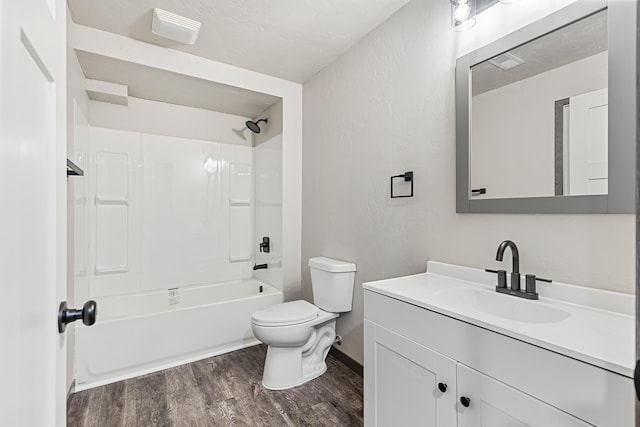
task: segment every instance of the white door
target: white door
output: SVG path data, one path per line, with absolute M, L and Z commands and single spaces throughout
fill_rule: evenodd
M 456 397 L 455 361 L 371 322 L 365 320 L 365 415 L 365 425 L 383 427 L 403 426 L 456 427 L 455 401 Z
M 608 190 L 608 89 L 602 89 L 569 98 L 569 164 L 569 191 L 569 195 L 606 194 Z
M 1 0 L 0 5 L 0 285 L 2 291 L 0 298 L 0 424 L 8 426 L 65 425 L 65 377 L 66 351 L 64 337 L 57 333 L 56 317 L 59 300 L 65 296 L 66 232 L 65 154 L 66 150 L 65 113 L 65 2 L 60 0 Z
M 458 427 L 585 427 L 590 425 L 574 417 L 492 378 L 459 363 L 457 367 L 458 417 Z M 463 403 L 464 397 L 468 400 Z

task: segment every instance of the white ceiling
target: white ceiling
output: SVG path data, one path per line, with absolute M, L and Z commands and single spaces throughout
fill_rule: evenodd
M 176 49 L 221 62 L 296 82 L 304 82 L 332 62 L 364 36 L 406 4 L 410 0 L 67 0 L 74 22 L 143 41 Z M 193 46 L 181 45 L 151 33 L 152 10 L 154 6 L 202 22 L 199 38 Z

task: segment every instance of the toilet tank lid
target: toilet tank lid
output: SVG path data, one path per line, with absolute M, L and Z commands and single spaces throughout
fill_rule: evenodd
M 315 257 L 309 259 L 309 267 L 329 272 L 356 272 L 356 265 L 352 263 L 325 257 Z

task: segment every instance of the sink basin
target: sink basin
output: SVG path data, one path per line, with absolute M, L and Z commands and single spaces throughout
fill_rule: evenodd
M 438 292 L 438 296 L 444 302 L 451 306 L 459 307 L 466 310 L 470 310 L 510 320 L 531 323 L 537 323 L 541 324 L 558 322 L 567 319 L 571 314 L 561 309 L 541 304 L 539 301 L 533 301 L 489 291 L 469 288 L 456 288 L 443 290 Z

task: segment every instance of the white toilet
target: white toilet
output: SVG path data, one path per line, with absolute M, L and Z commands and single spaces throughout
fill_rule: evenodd
M 341 312 L 350 312 L 352 307 L 354 279 L 356 268 L 355 264 L 324 257 L 309 258 L 314 301 L 315 305 L 303 300 L 281 303 L 253 313 L 252 320 L 252 329 L 255 336 L 268 346 L 263 375 L 263 386 L 269 389 L 276 390 L 286 389 L 300 385 L 323 374 L 326 370 L 325 358 L 336 337 L 335 329 L 336 319 Z

